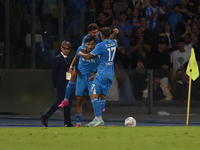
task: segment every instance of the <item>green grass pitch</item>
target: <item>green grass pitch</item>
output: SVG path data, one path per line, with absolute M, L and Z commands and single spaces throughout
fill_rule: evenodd
M 43 127 L 39 128 L 0 128 L 0 150 L 200 150 L 200 127 L 177 127 L 179 126 L 173 127 L 168 126 L 166 127 L 124 127 L 110 126 L 108 127 L 97 127 L 93 128 L 87 127 L 74 128 L 58 127 L 51 127 L 47 128 Z

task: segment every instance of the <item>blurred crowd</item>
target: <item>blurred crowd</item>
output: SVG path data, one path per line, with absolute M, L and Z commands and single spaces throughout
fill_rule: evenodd
M 120 96 L 120 100 L 142 100 L 146 101 L 148 99 L 147 78 L 147 69 L 153 69 L 154 100 L 164 101 L 177 100 L 187 101 L 186 91 L 187 91 L 188 77 L 185 72 L 190 56 L 191 48 L 194 48 L 197 62 L 200 67 L 200 36 L 199 32 L 200 28 L 200 0 L 83 0 L 64 0 L 63 11 L 64 21 L 63 25 L 64 29 L 64 38 L 72 43 L 72 48 L 75 49 L 81 44 L 81 10 L 85 11 L 85 35 L 87 32 L 87 25 L 94 22 L 98 25 L 100 32 L 102 27 L 117 28 L 119 29 L 119 33 L 116 38 L 119 46 L 116 53 L 115 63 L 116 77 L 118 84 Z M 44 68 L 41 61 L 40 52 L 46 52 L 46 59 L 48 65 L 48 60 L 52 55 L 56 53 L 55 49 L 59 49 L 57 40 L 58 28 L 58 15 L 59 9 L 57 0 L 36 0 L 36 34 L 42 35 L 42 40 L 37 40 L 36 50 L 38 63 Z M 31 34 L 31 0 L 10 0 L 10 40 L 10 55 L 27 55 L 19 60 L 21 64 L 28 65 L 23 62 L 29 60 L 30 49 L 27 42 L 27 34 Z M 193 89 L 192 97 L 196 100 L 200 99 L 197 93 L 200 88 L 194 85 Z M 4 38 L 3 34 L 0 34 L 0 52 Z M 3 15 L 4 8 L 4 1 L 0 0 L 0 6 Z M 4 20 L 2 15 L 0 18 L 2 23 L 0 27 L 2 32 L 4 27 L 3 24 Z M 51 49 L 51 51 L 45 51 L 42 49 Z M 21 67 L 26 69 L 26 66 Z
M 111 27 L 109 29 L 118 28 L 120 32 L 117 37 L 119 48 L 118 46 L 115 62 L 116 76 L 121 95 L 120 98 L 125 100 L 130 99 L 142 100 L 146 101 L 148 98 L 147 77 L 147 73 L 146 69 L 153 69 L 153 100 L 163 101 L 180 100 L 186 104 L 188 97 L 187 98 L 188 83 L 189 79 L 186 73 L 185 73 L 190 56 L 191 48 L 194 48 L 198 65 L 200 65 L 200 57 L 199 32 L 200 26 L 199 22 L 200 18 L 200 0 L 101 0 L 103 1 L 88 0 L 87 5 L 87 10 L 95 9 L 96 13 L 96 22 L 99 27 L 99 32 L 104 26 Z M 197 100 L 199 99 L 198 92 L 199 91 L 197 86 L 193 85 L 192 98 Z M 178 76 L 177 74 L 181 72 Z

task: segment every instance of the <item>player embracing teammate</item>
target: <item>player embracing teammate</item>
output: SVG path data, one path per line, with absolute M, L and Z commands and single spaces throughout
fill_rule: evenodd
M 111 34 L 111 30 L 107 27 L 104 27 L 101 31 L 101 38 L 103 42 L 97 44 L 95 48 L 88 54 L 84 54 L 83 52 L 78 52 L 77 56 L 80 56 L 85 59 L 89 60 L 96 56 L 99 56 L 99 60 L 97 68 L 97 72 L 92 83 L 91 90 L 90 88 L 92 95 L 91 93 L 90 97 L 95 113 L 95 118 L 90 123 L 86 124 L 86 126 L 93 127 L 99 126 L 103 126 L 104 122 L 102 118 L 102 110 L 104 109 L 105 105 L 105 98 L 108 92 L 113 81 L 114 75 L 114 62 L 116 50 L 118 46 L 116 40 L 112 39 L 109 38 Z
M 66 93 L 65 98 L 59 106 L 59 107 L 63 107 L 68 105 L 68 99 L 70 96 L 74 88 L 75 83 L 77 75 L 78 74 L 80 74 L 79 69 L 79 63 L 81 64 L 84 62 L 80 60 L 84 60 L 84 57 L 80 57 L 76 55 L 72 62 L 71 67 L 72 69 L 74 65 L 75 66 L 73 70 L 72 72 L 72 76 L 70 80 L 66 89 Z M 98 30 L 98 26 L 95 24 L 93 23 L 89 25 L 88 28 L 89 33 L 83 38 L 82 46 L 78 48 L 77 52 L 81 51 L 81 49 L 86 49 L 87 52 L 92 50 L 88 50 L 88 45 L 87 47 L 88 42 L 88 37 L 90 37 L 89 40 L 92 37 L 94 37 L 96 45 L 97 44 L 103 41 L 101 37 L 105 37 L 104 35 L 102 36 L 102 32 L 99 32 Z M 77 123 L 76 127 L 80 127 L 81 126 L 82 108 L 83 96 L 84 96 L 83 92 L 80 96 L 80 93 L 81 92 L 77 92 L 78 91 L 80 91 L 80 88 L 76 89 L 76 94 L 77 98 L 76 109 L 76 115 L 75 113 Z M 103 94 L 99 94 L 98 96 L 98 100 L 101 105 L 102 109 L 101 112 L 105 107 L 105 95 Z M 105 38 L 114 38 L 117 33 L 119 32 L 118 29 L 113 29 L 113 34 L 110 33 L 112 32 L 108 29 L 110 28 L 105 28 L 109 34 L 109 36 Z M 82 83 L 85 88 L 86 86 L 86 84 L 89 84 L 87 85 L 88 91 L 89 89 L 89 94 L 91 94 L 90 86 L 88 86 L 88 85 L 91 85 L 91 81 L 84 80 L 88 82 L 89 83 L 84 82 L 86 83 L 81 82 L 79 83 L 81 84 L 76 83 L 76 87 L 78 87 L 82 87 L 80 86 Z M 88 69 L 87 65 L 82 65 L 82 69 L 83 67 L 85 71 L 88 71 L 89 67 Z M 113 66 L 113 69 L 114 70 L 114 66 L 112 61 L 112 63 L 111 62 L 107 62 L 107 65 L 109 65 Z M 115 60 L 114 59 L 115 53 L 114 54 L 111 61 Z M 76 60 L 77 62 L 79 58 L 79 62 L 75 67 L 76 62 Z M 98 51 L 101 51 L 101 49 L 98 49 Z M 101 54 L 99 54 L 99 55 L 101 59 Z M 113 70 L 113 76 L 114 75 L 114 71 Z M 95 62 L 93 61 L 91 60 L 91 62 Z M 109 71 L 108 74 L 110 74 Z M 112 84 L 111 82 L 110 86 Z M 79 93 L 78 96 L 77 93 Z M 78 82 L 81 80 L 77 81 Z M 81 74 L 83 74 L 82 72 Z M 116 52 L 116 49 L 115 50 Z M 88 63 L 89 65 L 89 62 Z M 93 76 L 94 78 L 94 75 Z M 109 88 L 108 89 L 109 91 Z

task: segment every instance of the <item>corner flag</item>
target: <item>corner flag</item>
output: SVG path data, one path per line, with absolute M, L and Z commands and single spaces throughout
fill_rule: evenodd
M 186 72 L 189 77 L 190 75 L 190 71 L 191 73 L 191 77 L 193 80 L 193 81 L 197 79 L 199 75 L 199 71 L 195 56 L 194 50 L 192 47 L 191 52 L 191 54 L 187 68 Z

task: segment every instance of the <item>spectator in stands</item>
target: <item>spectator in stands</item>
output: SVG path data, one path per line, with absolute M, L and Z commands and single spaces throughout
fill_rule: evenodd
M 131 68 L 134 69 L 136 68 L 138 62 L 142 62 L 145 68 L 148 69 L 149 67 L 149 59 L 150 55 L 151 47 L 149 39 L 144 38 L 143 35 L 143 31 L 140 29 L 139 28 L 136 32 L 136 38 L 132 40 L 131 40 L 130 44 L 131 60 Z
M 146 28 L 147 24 L 147 21 L 145 17 L 141 17 L 140 20 L 140 28 L 143 32 L 144 35 L 142 35 L 146 38 L 147 38 L 151 39 L 152 37 L 152 31 Z
M 154 73 L 153 76 L 153 100 L 158 101 L 164 102 L 165 101 L 171 101 L 172 97 L 171 93 L 170 92 L 166 86 L 160 83 L 161 77 L 159 73 Z M 146 88 L 143 92 L 143 99 L 145 102 L 148 98 L 148 88 Z
M 143 63 L 139 62 L 138 63 L 136 69 L 133 69 L 130 75 L 130 79 L 133 84 L 133 91 L 134 99 L 137 100 L 142 100 L 143 91 L 144 91 L 148 84 L 147 79 L 147 71 L 144 66 Z
M 134 7 L 132 0 L 125 0 L 128 6 L 129 7 L 133 9 Z
M 172 10 L 168 20 L 169 21 L 174 32 L 175 32 L 177 24 L 180 23 L 186 24 L 184 19 L 181 13 L 180 12 L 180 8 L 178 4 L 176 4 L 173 6 L 173 10 Z
M 154 37 L 159 36 L 159 34 L 164 32 L 163 28 L 164 30 L 164 24 L 167 20 L 167 16 L 165 15 L 162 15 L 158 16 L 158 18 L 159 23 L 153 30 L 153 38 L 156 38 Z
M 167 53 L 166 48 L 166 42 L 164 40 L 160 39 L 157 43 L 158 48 L 157 51 L 152 52 L 151 57 L 150 65 L 151 67 L 149 68 L 154 69 L 164 70 L 165 73 L 167 71 L 168 72 L 170 68 L 170 55 Z
M 120 16 L 120 12 L 126 10 L 128 7 L 127 2 L 126 4 L 125 0 L 117 0 L 114 2 L 114 6 L 113 11 L 115 12 L 116 18 L 120 19 L 119 18 Z
M 143 37 L 147 39 L 150 39 L 151 40 L 152 35 L 152 31 L 146 28 L 147 22 L 146 18 L 145 17 L 141 17 L 139 21 L 140 23 L 140 27 L 139 27 L 136 29 L 132 31 L 131 39 L 132 38 L 133 40 L 136 36 L 136 33 L 137 29 L 141 29 L 143 32 Z
M 146 7 L 150 5 L 149 4 L 145 4 L 143 8 L 142 6 L 142 2 L 139 0 L 136 2 L 135 3 L 135 7 L 133 8 L 137 8 L 139 11 L 139 16 L 145 16 Z
M 125 69 L 129 69 L 129 68 L 131 61 L 129 57 L 126 49 L 123 43 L 122 42 L 118 42 L 118 47 L 116 53 L 115 60 L 116 62 L 119 61 L 121 62 L 123 68 Z
M 129 7 L 124 11 L 126 11 L 127 17 L 127 22 L 129 22 L 129 21 L 132 17 L 132 13 L 133 9 Z
M 123 44 L 124 44 L 129 55 L 130 58 L 130 52 L 129 47 L 130 43 L 130 39 L 132 31 L 132 28 L 130 24 L 126 22 L 127 16 L 125 11 L 121 11 L 120 14 L 120 19 L 118 25 L 118 26 L 121 30 L 123 33 Z
M 180 12 L 182 15 L 185 21 L 186 21 L 187 23 L 189 18 L 191 21 L 191 16 L 189 16 L 195 13 L 195 8 L 194 3 L 190 2 L 192 1 L 186 0 L 179 0 L 179 3 L 178 4 L 180 8 Z
M 109 24 L 106 20 L 106 16 L 104 12 L 100 12 L 98 15 L 96 23 L 98 26 L 99 27 L 98 30 L 101 31 L 103 27 L 108 27 L 109 25 Z
M 178 0 L 160 0 L 160 6 L 165 6 L 169 8 L 171 10 L 174 8 L 172 7 L 180 1 Z M 166 12 L 166 11 L 165 10 L 165 12 Z
M 102 8 L 96 13 L 98 14 L 100 12 L 104 12 L 106 16 L 106 20 L 109 24 L 110 26 L 112 24 L 112 20 L 114 16 L 114 13 L 111 7 L 111 3 L 110 0 L 104 0 L 102 6 Z
M 157 43 L 157 37 L 160 36 L 159 34 L 164 32 L 164 24 L 167 20 L 167 16 L 165 15 L 162 15 L 158 16 L 158 18 L 159 24 L 155 27 L 154 28 L 152 34 L 152 42 L 151 43 L 153 44 L 151 44 L 153 52 L 155 50 L 157 46 L 156 41 Z
M 95 11 L 96 9 L 96 4 L 94 0 L 89 0 L 86 4 L 86 11 Z
M 163 5 L 161 5 L 161 7 L 166 14 L 168 15 L 168 10 L 167 6 Z
M 190 38 L 190 34 L 189 33 L 187 34 L 183 34 L 185 35 L 180 37 L 184 37 L 186 44 L 184 48 L 186 49 L 184 50 L 191 51 L 191 49 L 193 46 L 193 44 Z
M 185 46 L 185 50 L 190 51 L 192 50 L 190 49 L 194 46 L 192 45 L 196 45 L 198 42 L 198 40 L 194 33 L 191 31 L 191 27 L 189 26 L 188 26 L 185 33 L 180 37 L 186 38 L 185 39 L 186 45 Z
M 141 5 L 141 8 L 147 8 L 145 7 L 149 6 L 150 2 L 149 1 L 151 0 L 132 0 L 134 5 L 135 5 L 135 8 L 138 8 L 138 4 L 139 5 Z M 139 6 L 139 7 L 140 7 L 140 6 Z
M 187 66 L 188 61 L 190 57 L 190 52 L 185 50 L 184 45 L 185 47 L 186 42 L 185 44 L 185 39 L 181 37 L 181 39 L 180 37 L 177 41 L 178 50 L 173 51 L 171 55 L 171 69 L 172 69 L 174 74 L 175 74 L 177 69 L 181 69 L 185 70 Z
M 115 39 L 119 42 L 122 42 L 123 40 L 123 33 L 121 29 L 119 28 L 118 23 L 119 23 L 117 18 L 114 18 L 112 22 L 112 25 L 108 27 L 111 29 L 112 32 L 114 28 L 116 28 L 120 31 L 119 32 L 116 37 Z
M 193 42 L 198 42 L 200 39 L 199 29 L 196 23 L 196 25 L 194 24 L 191 25 L 191 31 L 194 34 L 194 36 L 193 35 L 191 35 L 192 36 L 191 38 L 193 39 Z M 196 39 L 195 38 L 196 37 Z M 195 37 L 194 36 L 195 36 Z
M 161 83 L 165 85 L 165 86 L 169 88 L 171 87 L 170 84 L 171 79 L 170 66 L 170 56 L 167 51 L 166 48 L 166 41 L 163 40 L 163 39 L 159 39 L 161 40 L 158 40 L 157 45 L 158 46 L 157 51 L 152 52 L 150 62 L 150 68 L 156 70 L 160 70 L 160 72 L 162 76 Z
M 187 105 L 188 95 L 189 82 L 189 78 L 187 74 L 184 72 L 183 74 L 182 72 L 181 80 L 177 81 L 177 82 L 174 93 L 173 97 L 173 101 L 174 100 L 182 101 L 185 105 Z M 199 100 L 199 89 L 197 89 L 195 85 L 192 85 L 191 90 L 191 100 Z
M 150 0 L 150 4 L 146 9 L 146 17 L 148 21 L 147 24 L 148 27 L 147 28 L 151 30 L 153 30 L 153 28 L 159 24 L 158 17 L 159 16 L 165 14 L 165 13 L 162 8 L 158 6 L 158 0 Z
M 159 34 L 158 40 L 161 36 L 162 39 L 166 41 L 166 48 L 170 54 L 173 50 L 174 52 L 175 46 L 175 35 L 169 22 L 165 22 L 163 27 L 163 31 L 165 32 Z
M 139 16 L 139 10 L 136 8 L 134 8 L 132 13 L 132 17 L 129 21 L 130 25 L 131 23 L 132 29 L 133 30 L 137 28 L 140 27 Z M 128 20 L 127 19 L 127 21 L 128 21 Z
M 174 90 L 175 92 L 176 84 L 179 83 L 177 82 L 181 80 L 182 75 L 184 71 L 181 69 L 177 69 L 174 79 L 173 79 L 171 91 L 172 95 L 174 95 Z

